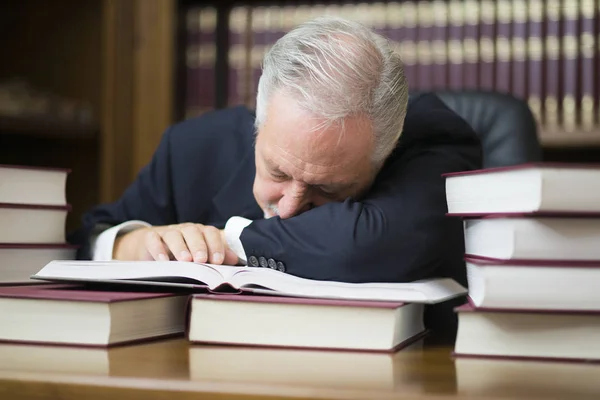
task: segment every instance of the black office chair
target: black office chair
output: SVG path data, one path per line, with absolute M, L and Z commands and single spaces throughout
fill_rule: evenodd
M 542 160 L 542 151 L 538 138 L 536 122 L 534 117 L 526 102 L 508 94 L 484 91 L 434 91 L 446 105 L 467 121 L 479 136 L 481 140 L 483 151 L 483 167 L 487 168 L 513 165 L 531 162 L 537 162 Z

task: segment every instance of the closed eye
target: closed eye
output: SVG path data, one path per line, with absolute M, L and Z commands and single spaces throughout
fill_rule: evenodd
M 272 170 L 268 173 L 275 179 L 280 180 L 284 180 L 288 179 L 288 176 L 285 174 L 281 172 L 277 171 L 272 171 Z

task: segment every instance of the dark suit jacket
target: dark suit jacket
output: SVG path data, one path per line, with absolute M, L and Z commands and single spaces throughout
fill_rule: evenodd
M 253 140 L 254 113 L 243 107 L 215 111 L 169 127 L 151 161 L 139 174 L 134 182 L 116 202 L 97 206 L 84 215 L 82 228 L 70 236 L 69 241 L 82 246 L 78 258 L 90 258 L 88 240 L 91 232 L 99 227 L 111 226 L 128 220 L 137 219 L 156 225 L 196 222 L 223 228 L 230 216 L 242 216 L 255 221 L 241 233 L 241 240 L 247 256 L 271 258 L 284 263 L 287 273 L 303 277 L 322 280 L 402 282 L 433 276 L 451 277 L 466 286 L 462 221 L 444 215 L 447 211 L 443 173 L 478 168 L 481 164 L 480 144 L 476 135 L 468 124 L 449 109 L 435 96 L 429 94 L 410 99 L 402 135 L 396 148 L 379 174 L 369 194 L 360 201 L 348 199 L 343 202 L 327 204 L 286 220 L 277 218 L 263 219 L 263 213 L 254 200 L 252 189 L 255 172 Z M 445 326 L 455 321 L 450 308 L 457 303 L 444 303 L 446 315 L 435 320 Z

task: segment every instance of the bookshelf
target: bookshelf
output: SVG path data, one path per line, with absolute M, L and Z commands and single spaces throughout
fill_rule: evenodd
M 178 46 L 178 109 L 188 109 L 182 114 L 187 116 L 213 108 L 220 108 L 240 102 L 252 107 L 261 55 L 279 34 L 300 22 L 308 15 L 327 13 L 349 15 L 377 29 L 394 42 L 407 65 L 406 70 L 413 89 L 419 91 L 478 89 L 510 93 L 528 102 L 538 121 L 538 133 L 549 160 L 566 157 L 578 161 L 600 161 L 600 55 L 600 6 L 597 1 L 585 0 L 545 1 L 539 0 L 517 1 L 508 0 L 490 1 L 455 0 L 431 1 L 417 0 L 375 1 L 223 1 L 179 0 L 179 7 L 197 14 L 210 7 L 215 14 L 213 69 L 206 73 L 207 65 L 190 58 L 189 54 L 202 54 L 209 46 L 198 37 L 206 36 L 197 25 L 179 26 L 179 40 L 189 44 Z M 201 98 L 199 93 L 207 87 L 196 84 L 200 71 L 214 81 L 214 92 Z M 240 40 L 245 42 L 242 55 L 231 51 L 233 46 L 240 47 Z M 241 8 L 246 17 L 241 19 L 234 17 Z M 236 90 L 230 83 L 245 80 Z M 194 79 L 185 81 L 186 74 Z
M 0 3 L 0 52 L 2 60 L 0 64 L 0 164 L 12 164 L 68 168 L 72 170 L 67 182 L 67 197 L 72 206 L 67 222 L 67 231 L 76 228 L 84 211 L 98 203 L 116 200 L 135 177 L 140 168 L 148 162 L 165 128 L 172 123 L 173 57 L 175 0 L 146 1 L 142 0 L 19 0 Z

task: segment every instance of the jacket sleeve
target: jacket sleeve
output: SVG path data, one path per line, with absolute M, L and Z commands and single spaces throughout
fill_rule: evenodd
M 271 258 L 284 264 L 287 273 L 311 279 L 362 282 L 368 281 L 393 282 L 410 281 L 436 275 L 454 276 L 452 269 L 460 268 L 464 246 L 462 224 L 459 220 L 446 216 L 447 209 L 443 173 L 478 168 L 480 160 L 480 144 L 474 134 L 458 140 L 439 140 L 436 145 L 413 145 L 410 151 L 385 168 L 367 196 L 359 201 L 349 199 L 340 203 L 330 203 L 285 220 L 277 218 L 255 221 L 243 230 L 241 238 L 247 256 Z
M 158 147 L 151 160 L 138 174 L 134 181 L 117 201 L 96 206 L 83 215 L 82 223 L 79 229 L 69 234 L 67 240 L 72 244 L 80 246 L 77 255 L 77 259 L 91 259 L 89 237 L 108 228 L 130 220 L 141 220 L 153 225 L 161 225 L 173 223 L 175 219 L 172 195 L 170 148 L 171 127 L 164 134 Z

